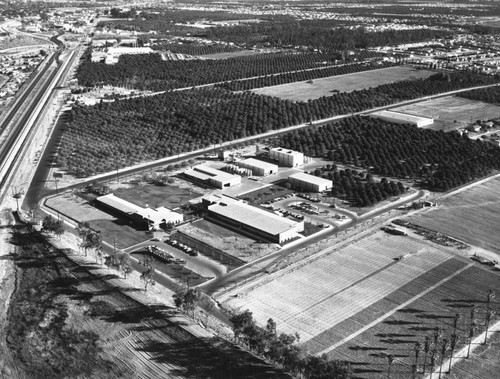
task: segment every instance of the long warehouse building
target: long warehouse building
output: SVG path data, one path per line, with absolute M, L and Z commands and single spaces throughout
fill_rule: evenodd
M 298 222 L 282 217 L 270 212 L 247 204 L 242 201 L 224 195 L 220 196 L 211 195 L 203 198 L 202 201 L 208 212 L 208 218 L 221 223 L 229 228 L 244 234 L 251 235 L 252 237 L 276 243 L 283 243 L 292 239 L 300 237 L 298 234 L 304 230 L 304 221 Z
M 415 126 L 420 127 L 431 125 L 434 123 L 434 118 L 429 118 L 423 117 L 397 112 L 384 110 L 376 112 L 370 114 L 370 117 L 375 118 L 381 119 L 385 121 L 401 124 L 410 124 Z
M 241 184 L 241 178 L 239 175 L 235 175 L 204 165 L 200 165 L 193 168 L 195 169 L 185 171 L 184 174 L 191 179 L 195 181 L 206 183 L 210 185 L 220 189 L 232 187 L 236 185 Z

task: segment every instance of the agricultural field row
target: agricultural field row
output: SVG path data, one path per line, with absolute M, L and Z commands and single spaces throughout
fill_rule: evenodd
M 500 178 L 496 178 L 475 186 L 466 191 L 460 192 L 439 201 L 439 207 L 407 218 L 406 220 L 414 223 L 456 238 L 472 245 L 486 249 L 496 253 L 500 253 L 500 221 L 498 215 L 500 211 L 500 198 L 497 196 L 500 191 Z
M 356 314 L 364 308 L 371 305 L 432 268 L 451 258 L 447 253 L 433 248 L 425 241 L 410 240 L 406 237 L 385 235 L 382 231 L 330 255 L 324 257 L 298 270 L 277 279 L 260 287 L 240 298 L 232 298 L 225 303 L 230 307 L 243 310 L 247 308 L 252 311 L 257 322 L 264 324 L 270 316 L 276 321 L 279 328 L 288 333 L 298 332 L 301 336 L 301 341 L 306 342 Z M 394 258 L 408 254 L 405 260 L 397 262 Z
M 484 331 L 485 319 L 486 295 L 488 289 L 500 290 L 500 282 L 496 273 L 486 272 L 475 266 L 469 268 L 374 326 L 329 352 L 329 357 L 337 359 L 350 359 L 358 378 L 369 378 L 378 377 L 376 373 L 385 373 L 387 369 L 387 355 L 391 354 L 397 357 L 393 377 L 402 378 L 409 377 L 411 365 L 415 362 L 414 346 L 416 342 L 423 342 L 426 335 L 431 336 L 437 327 L 443 327 L 443 338 L 449 339 L 453 331 L 456 312 L 464 315 L 458 322 L 456 332 L 458 336 L 458 349 L 465 346 L 471 323 L 470 310 L 476 304 L 480 309 L 476 316 L 479 325 L 476 335 Z M 334 341 L 339 341 L 350 333 L 373 321 L 379 312 L 394 308 L 406 298 L 410 298 L 433 285 L 437 281 L 467 264 L 460 260 L 451 260 L 410 283 L 372 306 L 367 308 L 350 319 L 335 326 L 335 331 L 323 336 L 324 341 L 333 344 Z M 493 301 L 490 308 L 500 311 L 499 301 Z M 422 352 L 418 364 L 423 365 L 424 357 Z M 314 348 L 311 352 L 318 352 Z

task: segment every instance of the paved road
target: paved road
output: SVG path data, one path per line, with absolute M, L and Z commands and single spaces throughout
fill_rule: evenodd
M 289 247 L 285 247 L 281 250 L 240 267 L 221 277 L 212 281 L 203 284 L 198 287 L 211 296 L 224 289 L 233 286 L 237 283 L 247 282 L 251 278 L 259 274 L 265 273 L 269 267 L 282 259 L 288 255 L 302 248 L 309 246 L 335 234 L 357 226 L 358 225 L 395 209 L 406 203 L 414 201 L 427 195 L 426 191 L 421 190 L 410 196 L 403 198 L 384 207 L 356 218 L 334 229 L 328 229 Z
M 422 98 L 393 104 L 369 110 L 357 112 L 351 114 L 339 115 L 309 123 L 291 126 L 283 129 L 270 131 L 265 133 L 220 144 L 216 148 L 225 148 L 229 149 L 243 142 L 254 141 L 278 136 L 289 131 L 326 124 L 356 115 L 366 115 L 377 111 L 389 109 L 442 97 L 444 97 L 475 89 L 491 87 L 500 85 L 500 84 L 494 84 L 458 90 L 436 95 L 428 96 Z M 50 168 L 47 164 L 47 160 L 55 149 L 58 140 L 65 126 L 63 121 L 57 123 L 53 134 L 49 142 L 35 174 L 33 182 L 26 195 L 22 207 L 27 210 L 30 204 L 39 202 L 42 198 L 56 193 L 56 190 L 49 190 L 45 189 L 45 182 L 47 179 Z M 177 156 L 165 158 L 149 163 L 123 169 L 119 173 L 120 176 L 129 175 L 175 163 L 199 157 L 206 153 L 210 153 L 214 150 L 213 146 L 192 152 L 184 153 Z M 76 184 L 64 187 L 64 190 L 79 188 L 95 181 L 103 181 L 114 180 L 116 177 L 116 172 L 111 172 L 88 178 Z
M 131 253 L 143 250 L 148 246 L 156 246 L 161 249 L 166 251 L 171 254 L 176 258 L 183 259 L 186 261 L 185 267 L 205 277 L 213 277 L 218 278 L 225 274 L 225 267 L 217 262 L 208 258 L 208 257 L 201 255 L 195 256 L 191 256 L 183 251 L 163 242 L 153 241 L 149 240 L 138 244 L 123 250 L 126 252 Z

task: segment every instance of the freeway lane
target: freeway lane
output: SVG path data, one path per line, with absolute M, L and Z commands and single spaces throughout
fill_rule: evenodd
M 50 84 L 57 74 L 57 70 L 53 67 L 58 52 L 49 57 L 49 61 L 45 67 L 29 85 L 23 92 L 9 111 L 5 118 L 1 128 L 4 140 L 0 148 L 0 186 L 5 190 L 8 185 L 8 179 L 17 160 L 22 152 L 25 141 L 31 130 L 32 126 L 28 125 L 36 109 L 44 97 L 46 91 Z M 0 195 L 0 204 L 5 196 L 4 190 Z

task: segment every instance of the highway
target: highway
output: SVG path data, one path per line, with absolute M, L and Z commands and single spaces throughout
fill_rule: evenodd
M 8 180 L 13 168 L 23 149 L 27 137 L 31 130 L 30 120 L 39 104 L 48 90 L 50 84 L 57 74 L 55 67 L 56 52 L 47 59 L 49 60 L 42 70 L 33 78 L 23 90 L 22 94 L 16 99 L 12 107 L 7 111 L 0 128 L 3 140 L 0 150 L 0 186 L 3 190 L 0 194 L 0 204 L 4 197 L 6 188 L 9 185 Z

